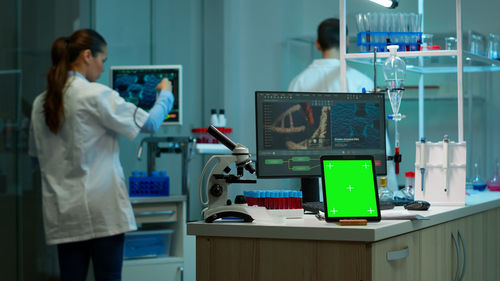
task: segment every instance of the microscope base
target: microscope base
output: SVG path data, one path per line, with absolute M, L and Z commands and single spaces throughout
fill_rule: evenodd
M 246 210 L 245 207 L 236 205 L 232 205 L 228 206 L 225 206 L 213 208 L 205 208 L 202 213 L 206 223 L 211 223 L 219 218 L 232 217 L 242 218 L 244 222 L 251 222 L 254 220 Z

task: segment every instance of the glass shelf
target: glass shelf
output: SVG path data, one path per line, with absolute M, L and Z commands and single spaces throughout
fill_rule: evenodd
M 425 52 L 398 52 L 398 56 L 404 57 L 407 64 L 407 71 L 422 74 L 457 73 L 456 58 L 457 51 L 427 51 Z M 500 60 L 494 60 L 467 52 L 463 52 L 464 63 L 463 64 L 463 71 L 468 73 L 477 72 L 500 72 Z M 346 54 L 346 59 L 349 61 L 364 64 L 373 64 L 373 53 L 357 53 L 355 54 Z M 377 53 L 377 65 L 382 66 L 385 59 L 389 55 L 386 53 Z

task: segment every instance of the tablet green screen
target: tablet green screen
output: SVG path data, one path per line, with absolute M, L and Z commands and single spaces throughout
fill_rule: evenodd
M 325 192 L 328 217 L 339 217 L 343 218 L 354 217 L 378 217 L 375 183 L 372 164 L 371 160 L 323 160 Z

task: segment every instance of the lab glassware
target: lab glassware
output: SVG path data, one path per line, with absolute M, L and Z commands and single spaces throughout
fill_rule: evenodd
M 496 160 L 496 165 L 495 174 L 491 177 L 490 178 L 487 183 L 487 186 L 490 191 L 500 191 L 500 183 L 499 166 L 500 164 L 498 160 Z
M 357 30 L 358 28 L 358 32 L 364 32 L 366 31 L 364 25 L 363 13 L 359 13 L 355 15 Z
M 425 51 L 432 50 L 433 42 L 433 34 L 422 34 L 422 50 Z
M 489 35 L 488 48 L 488 57 L 491 59 L 496 60 L 500 59 L 500 35 L 490 33 Z
M 487 185 L 486 186 L 486 182 L 482 176 L 480 176 L 478 167 L 478 163 L 474 163 L 474 176 L 472 180 L 472 185 L 474 190 L 484 191 Z
M 381 209 L 390 209 L 394 208 L 394 204 L 393 200 L 394 194 L 387 186 L 387 178 L 385 177 L 381 177 L 380 180 L 379 187 L 380 185 L 379 192 L 379 200 Z
M 385 81 L 386 81 L 387 91 L 393 112 L 392 119 L 394 120 L 395 144 L 395 152 L 394 156 L 395 168 L 395 173 L 399 175 L 399 137 L 398 122 L 404 117 L 399 112 L 401 100 L 404 90 L 404 82 L 406 71 L 406 65 L 404 61 L 397 56 L 398 45 L 391 45 L 387 47 L 389 49 L 390 55 L 384 62 L 383 70 Z
M 454 37 L 446 37 L 445 40 L 445 50 L 456 50 L 457 48 L 457 39 Z
M 395 45 L 389 45 L 388 48 L 390 52 L 390 56 L 386 60 L 384 63 L 383 70 L 384 76 L 386 83 L 389 98 L 393 112 L 394 116 L 397 116 L 399 113 L 399 109 L 401 100 L 404 90 L 404 82 L 406 71 L 406 64 L 402 59 L 397 56 L 397 51 L 399 46 Z
M 471 34 L 469 42 L 469 51 L 474 54 L 479 55 L 483 55 L 483 39 L 481 35 L 475 34 Z

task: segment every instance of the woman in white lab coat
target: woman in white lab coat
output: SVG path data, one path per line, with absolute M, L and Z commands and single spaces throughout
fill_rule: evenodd
M 61 276 L 61 280 L 86 280 L 90 259 L 92 261 L 96 280 L 121 280 L 124 233 L 137 229 L 130 202 L 119 157 L 119 134 L 133 140 L 141 131 L 152 133 L 157 130 L 173 105 L 172 86 L 166 78 L 156 86 L 161 92 L 154 106 L 148 113 L 121 98 L 118 93 L 108 87 L 95 82 L 104 70 L 104 63 L 107 57 L 107 44 L 101 35 L 91 29 L 83 29 L 75 32 L 69 37 L 63 37 L 56 39 L 51 48 L 52 65 L 47 75 L 47 89 L 34 100 L 31 119 L 30 154 L 39 160 L 42 176 L 42 200 L 44 225 L 46 240 L 49 245 L 57 244 Z

